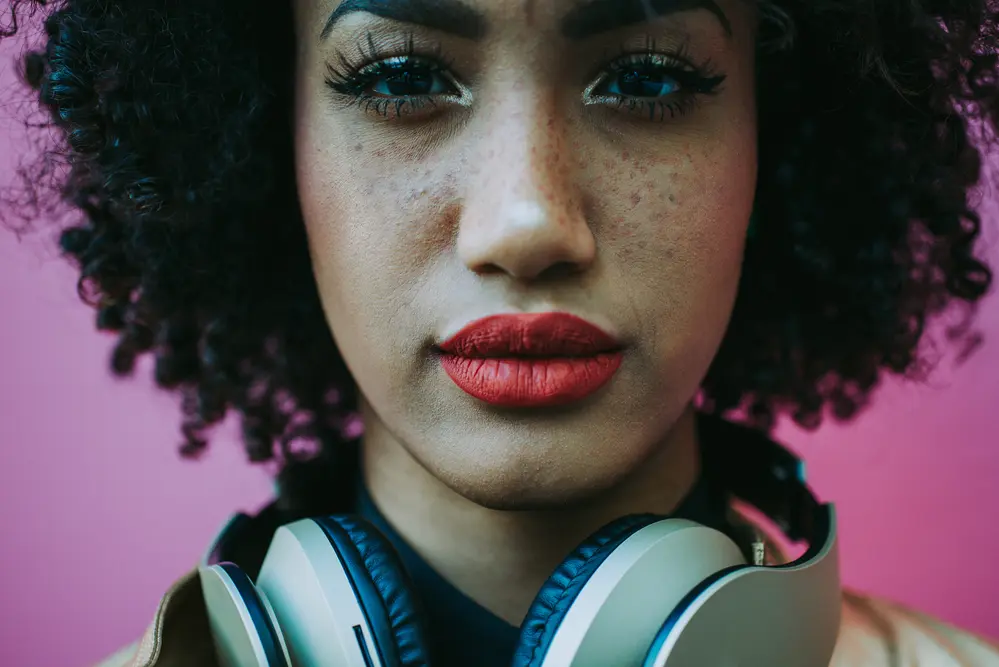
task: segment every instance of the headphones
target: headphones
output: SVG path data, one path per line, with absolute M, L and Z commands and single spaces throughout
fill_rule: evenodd
M 819 503 L 806 486 L 802 461 L 763 434 L 705 415 L 698 423 L 704 475 L 725 485 L 728 493 L 764 514 L 790 541 L 809 543 L 806 551 L 792 562 L 776 565 L 751 565 L 733 539 L 719 531 L 685 519 L 646 515 L 625 516 L 599 529 L 562 562 L 539 591 L 525 618 L 511 667 L 826 667 L 830 662 L 839 632 L 841 596 L 834 506 Z M 230 522 L 198 570 L 219 663 L 226 667 L 431 667 L 419 605 L 405 570 L 386 537 L 363 518 L 346 514 L 300 519 L 277 527 L 255 581 L 235 563 L 223 560 L 228 542 L 255 520 L 241 514 Z

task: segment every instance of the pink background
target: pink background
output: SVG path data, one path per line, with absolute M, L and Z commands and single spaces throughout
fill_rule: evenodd
M 11 233 L 0 232 L 0 551 L 0 665 L 16 667 L 74 667 L 88 664 L 137 637 L 151 619 L 158 599 L 173 579 L 195 564 L 206 544 L 231 510 L 255 507 L 267 498 L 272 485 L 263 471 L 243 463 L 239 446 L 232 436 L 219 437 L 206 460 L 196 464 L 181 461 L 176 454 L 178 415 L 173 398 L 153 390 L 146 365 L 136 381 L 111 381 L 105 369 L 111 341 L 93 331 L 91 313 L 75 299 L 73 272 L 54 254 L 53 226 L 45 226 L 19 243 Z M 806 456 L 813 485 L 824 498 L 836 500 L 841 520 L 844 579 L 849 585 L 905 602 L 978 632 L 999 638 L 999 531 L 995 525 L 999 510 L 999 299 L 990 298 L 980 314 L 979 328 L 987 333 L 985 346 L 964 366 L 945 361 L 930 385 L 892 383 L 881 392 L 877 406 L 850 427 L 827 427 L 812 436 L 784 427 L 779 434 Z M 23 130 L 11 117 L 11 49 L 0 50 L 0 157 L 0 183 L 9 184 L 15 156 L 21 151 Z M 999 267 L 998 230 L 991 214 L 983 247 Z

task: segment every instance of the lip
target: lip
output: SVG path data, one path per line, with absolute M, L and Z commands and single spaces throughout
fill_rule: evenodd
M 505 407 L 540 407 L 562 405 L 578 401 L 596 392 L 608 382 L 620 367 L 623 357 L 620 342 L 597 326 L 579 317 L 563 312 L 539 313 L 489 316 L 471 323 L 437 346 L 442 367 L 453 382 L 466 393 L 489 404 Z

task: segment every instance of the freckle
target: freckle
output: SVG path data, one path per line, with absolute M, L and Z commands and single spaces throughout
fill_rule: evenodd
M 355 151 L 359 152 L 363 150 L 363 144 L 359 143 L 354 146 L 354 151 Z
M 676 200 L 677 202 L 675 195 L 671 194 L 668 197 L 669 201 L 674 204 L 676 204 Z

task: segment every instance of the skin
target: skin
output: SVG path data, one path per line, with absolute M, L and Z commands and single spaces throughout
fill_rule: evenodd
M 361 13 L 348 14 L 321 40 L 334 0 L 295 0 L 298 43 L 296 122 L 297 179 L 315 275 L 331 331 L 363 395 L 364 476 L 373 498 L 388 520 L 433 567 L 470 597 L 511 623 L 519 623 L 541 583 L 575 545 L 602 525 L 624 513 L 672 511 L 697 476 L 696 433 L 691 403 L 724 336 L 734 302 L 756 181 L 753 18 L 747 2 L 719 2 L 732 30 L 703 8 L 677 13 L 575 43 L 562 38 L 558 21 L 579 0 L 466 0 L 487 17 L 488 35 L 478 42 Z M 502 410 L 477 401 L 456 387 L 440 367 L 432 346 L 471 321 L 490 314 L 554 310 L 574 312 L 618 336 L 625 345 L 624 363 L 610 384 L 581 403 L 556 409 Z M 466 91 L 460 101 L 443 100 L 409 114 L 381 116 L 334 95 L 325 82 L 327 65 L 367 54 L 367 34 L 390 55 L 404 55 L 410 37 L 419 56 L 442 55 Z M 698 96 L 685 114 L 659 121 L 609 104 L 590 104 L 584 92 L 623 51 L 646 51 L 652 37 L 655 52 L 674 53 L 684 45 L 687 59 L 727 78 L 713 95 Z

